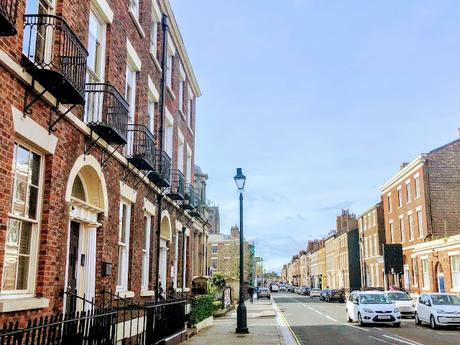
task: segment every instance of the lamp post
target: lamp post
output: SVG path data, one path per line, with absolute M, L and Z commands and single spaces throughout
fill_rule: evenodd
M 246 178 L 243 174 L 241 168 L 237 168 L 236 174 L 234 178 L 238 189 L 239 194 L 240 210 L 240 248 L 239 263 L 240 267 L 239 272 L 239 303 L 237 309 L 237 322 L 236 333 L 249 333 L 247 326 L 247 314 L 246 307 L 244 301 L 243 286 L 244 288 L 244 255 L 243 216 L 243 194 Z

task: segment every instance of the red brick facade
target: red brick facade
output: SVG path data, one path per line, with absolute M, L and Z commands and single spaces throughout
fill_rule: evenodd
M 22 321 L 32 316 L 49 314 L 63 310 L 62 292 L 65 287 L 66 264 L 68 260 L 67 245 L 69 230 L 70 205 L 66 198 L 70 174 L 76 162 L 84 153 L 91 133 L 83 121 L 83 106 L 78 106 L 56 125 L 56 131 L 49 134 L 58 140 L 53 155 L 46 152 L 23 133 L 18 134 L 11 107 L 22 111 L 26 86 L 30 86 L 30 76 L 20 65 L 22 52 L 24 1 L 20 1 L 17 25 L 18 35 L 0 38 L 0 153 L 2 158 L 0 164 L 0 277 L 3 277 L 5 246 L 12 195 L 12 171 L 14 142 L 27 145 L 42 155 L 43 177 L 41 182 L 43 191 L 38 224 L 38 245 L 36 259 L 36 279 L 32 297 L 42 297 L 50 300 L 47 308 L 14 311 L 0 314 L 0 324 L 8 320 L 18 319 Z M 127 176 L 127 163 L 120 148 L 118 154 L 108 160 L 106 165 L 101 169 L 107 192 L 107 214 L 99 212 L 96 240 L 95 290 L 99 292 L 103 288 L 115 290 L 117 284 L 120 193 L 120 181 L 126 178 L 125 184 L 136 191 L 136 199 L 131 208 L 128 279 L 128 290 L 134 292 L 135 298 L 140 298 L 143 237 L 145 210 L 144 197 L 156 206 L 156 214 L 152 216 L 152 231 L 150 235 L 150 267 L 149 290 L 155 290 L 155 259 L 157 247 L 156 236 L 158 212 L 168 211 L 172 235 L 169 240 L 166 274 L 168 288 L 171 283 L 171 274 L 175 256 L 178 255 L 178 275 L 177 286 L 181 286 L 183 254 L 181 227 L 187 227 L 187 278 L 186 287 L 191 287 L 193 265 L 200 265 L 202 275 L 206 272 L 202 258 L 193 258 L 192 249 L 199 246 L 193 239 L 200 239 L 201 246 L 205 248 L 207 226 L 205 220 L 191 217 L 179 204 L 165 196 L 161 211 L 157 206 L 157 188 L 145 179 L 140 182 L 141 172 L 136 170 Z M 107 25 L 104 81 L 112 84 L 120 93 L 124 95 L 127 58 L 127 38 L 131 43 L 142 64 L 142 69 L 137 73 L 136 86 L 135 123 L 147 124 L 148 77 L 161 94 L 161 65 L 163 31 L 159 23 L 158 28 L 157 61 L 151 56 L 149 42 L 152 14 L 152 0 L 140 0 L 139 29 L 129 13 L 128 8 L 129 0 L 108 3 L 113 14 L 113 21 Z M 165 106 L 174 119 L 172 146 L 172 169 L 178 169 L 178 131 L 182 133 L 185 142 L 192 150 L 191 169 L 194 169 L 195 133 L 195 100 L 200 93 L 168 2 L 161 0 L 156 3 L 161 12 L 169 16 L 170 37 L 177 49 L 172 70 L 172 92 L 165 92 Z M 90 7 L 102 1 L 92 0 L 72 1 L 68 0 L 57 0 L 54 13 L 63 17 L 84 45 L 88 47 L 88 30 Z M 194 93 L 190 125 L 183 114 L 179 112 L 179 60 L 184 67 L 187 81 Z M 31 107 L 32 113 L 27 117 L 48 131 L 50 107 L 55 101 L 52 94 L 46 93 Z M 103 152 L 104 142 L 100 140 L 86 155 L 100 162 L 108 156 Z M 159 126 L 161 113 L 159 105 L 155 112 L 154 130 L 158 147 Z M 101 268 L 104 261 L 112 264 L 111 274 L 103 278 Z M 175 253 L 175 236 L 179 236 L 178 253 Z M 191 103 L 184 101 L 184 113 Z M 183 173 L 187 169 L 184 158 Z M 0 305 L 3 299 L 0 295 Z

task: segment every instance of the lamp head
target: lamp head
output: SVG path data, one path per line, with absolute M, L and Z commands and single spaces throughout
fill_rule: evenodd
M 235 176 L 234 177 L 235 182 L 240 193 L 243 192 L 246 180 L 246 176 L 242 174 L 242 168 L 237 168 L 237 171 Z

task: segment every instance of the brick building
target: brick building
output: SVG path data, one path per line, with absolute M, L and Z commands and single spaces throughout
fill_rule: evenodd
M 383 245 L 385 243 L 385 225 L 383 207 L 382 203 L 378 203 L 367 210 L 358 216 L 360 252 L 361 264 L 361 285 L 365 288 L 371 288 L 384 287 Z
M 386 243 L 401 243 L 403 247 L 403 261 L 404 273 L 401 280 L 402 287 L 416 294 L 428 291 L 460 292 L 460 232 L 458 228 L 460 221 L 460 176 L 458 172 L 460 168 L 460 138 L 426 154 L 421 154 L 411 162 L 402 164 L 400 171 L 381 187 L 385 220 Z M 389 277 L 389 283 L 399 285 L 398 277 Z
M 208 228 L 202 189 L 197 192 L 194 175 L 196 100 L 201 94 L 176 21 L 168 0 L 117 1 L 95 0 L 19 0 L 16 20 L 2 21 L 0 32 L 11 36 L 0 37 L 0 119 L 1 123 L 0 202 L 0 274 L 2 283 L 0 294 L 0 324 L 8 320 L 19 320 L 23 325 L 25 318 L 81 309 L 81 304 L 73 303 L 61 292 L 68 288 L 76 294 L 91 299 L 103 288 L 110 289 L 127 299 L 151 300 L 160 281 L 163 291 L 187 291 L 194 275 L 206 275 L 205 251 Z

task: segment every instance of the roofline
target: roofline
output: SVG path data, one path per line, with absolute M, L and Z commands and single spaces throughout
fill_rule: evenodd
M 371 207 L 367 209 L 357 216 L 357 220 L 358 219 L 362 217 L 368 213 L 372 210 L 377 209 L 375 208 L 379 208 L 377 207 L 383 203 L 381 201 Z
M 399 171 L 385 183 L 381 186 L 380 191 L 382 194 L 390 188 L 391 188 L 393 184 L 394 184 L 405 177 L 408 173 L 419 165 L 424 163 L 426 158 L 426 154 L 422 153 L 423 154 L 420 154 L 406 166 L 402 169 Z
M 200 97 L 202 94 L 194 72 L 188 55 L 176 20 L 169 0 L 160 0 L 160 3 L 169 19 L 170 23 L 170 32 L 174 40 L 175 45 L 178 50 L 190 81 L 193 90 L 196 97 Z
M 459 138 L 457 139 L 456 139 L 450 142 L 435 149 L 431 150 L 428 154 L 431 154 L 441 150 L 451 145 L 460 141 L 460 138 Z

